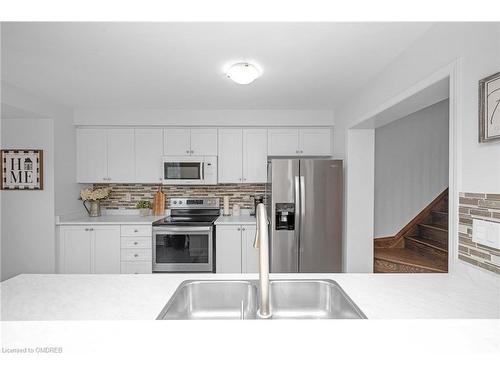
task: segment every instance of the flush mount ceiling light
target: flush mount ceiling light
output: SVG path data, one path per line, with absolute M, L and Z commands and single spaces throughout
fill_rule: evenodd
M 252 82 L 260 76 L 261 72 L 259 68 L 254 65 L 250 63 L 244 62 L 241 62 L 234 64 L 227 69 L 226 74 L 228 78 L 239 84 L 248 84 Z

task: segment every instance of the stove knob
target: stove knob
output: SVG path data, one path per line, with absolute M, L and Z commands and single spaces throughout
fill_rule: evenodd
M 177 204 L 177 201 L 175 200 L 174 199 L 173 204 Z

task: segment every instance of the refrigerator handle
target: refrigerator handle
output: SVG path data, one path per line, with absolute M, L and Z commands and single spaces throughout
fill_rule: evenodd
M 305 181 L 304 176 L 300 176 L 300 238 L 303 238 L 304 234 L 304 230 L 305 212 L 306 208 L 305 201 Z M 299 253 L 303 253 L 304 250 L 302 244 L 300 242 Z
M 301 205 L 300 198 L 300 191 L 299 187 L 300 185 L 299 180 L 299 176 L 295 176 L 294 179 L 294 191 L 295 213 L 295 226 L 294 235 L 295 247 L 297 250 L 297 255 L 299 252 L 299 247 L 300 243 L 299 240 L 299 233 L 301 225 L 300 220 L 300 209 Z

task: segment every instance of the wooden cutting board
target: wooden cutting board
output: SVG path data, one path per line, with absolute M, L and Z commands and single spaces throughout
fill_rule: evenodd
M 153 206 L 152 211 L 153 211 L 153 215 L 158 216 L 164 215 L 165 213 L 165 195 L 162 191 L 162 187 L 160 186 L 154 196 L 153 202 Z

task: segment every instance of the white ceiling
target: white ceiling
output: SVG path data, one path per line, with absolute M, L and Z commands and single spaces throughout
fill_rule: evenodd
M 198 109 L 331 109 L 368 83 L 392 60 L 432 26 L 428 23 L 2 23 L 2 80 L 31 92 L 45 95 L 52 100 L 74 108 L 87 109 L 135 108 Z M 250 85 L 237 85 L 223 75 L 225 63 L 244 60 L 257 62 L 263 70 L 263 76 Z

